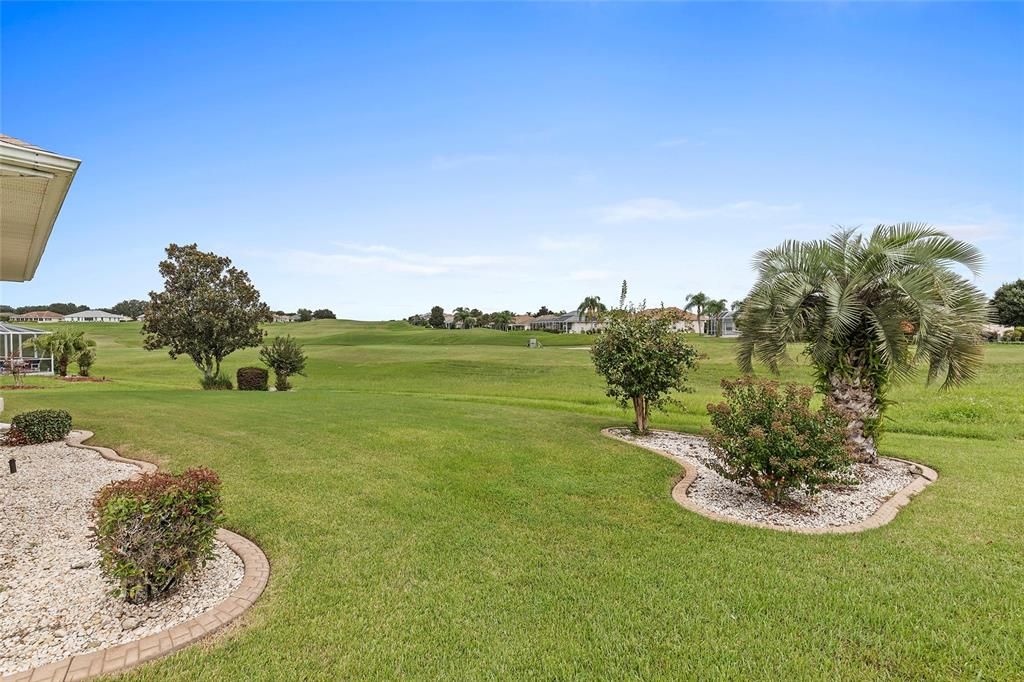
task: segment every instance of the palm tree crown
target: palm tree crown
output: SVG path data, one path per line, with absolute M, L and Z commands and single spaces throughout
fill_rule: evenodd
M 607 310 L 607 306 L 601 302 L 600 296 L 586 296 L 577 308 L 577 312 L 581 320 L 586 321 L 593 321 L 598 319 L 602 313 Z
M 943 387 L 959 385 L 974 377 L 982 361 L 979 333 L 989 314 L 985 295 L 952 268 L 959 264 L 977 275 L 983 260 L 978 249 L 924 224 L 878 225 L 867 238 L 849 229 L 839 230 L 829 240 L 805 242 L 789 241 L 754 256 L 758 279 L 743 305 L 743 332 L 739 339 L 738 360 L 741 370 L 751 373 L 755 359 L 767 365 L 774 373 L 787 358 L 787 342 L 805 342 L 821 388 L 852 416 L 847 438 L 864 460 L 874 461 L 874 438 L 884 401 L 884 391 L 890 381 L 911 378 L 920 362 L 927 362 L 929 382 L 943 377 Z
M 701 322 L 702 315 L 706 306 L 711 299 L 703 292 L 697 292 L 699 293 L 687 295 L 684 310 L 688 311 L 696 309 L 697 325 L 699 333 L 703 333 Z

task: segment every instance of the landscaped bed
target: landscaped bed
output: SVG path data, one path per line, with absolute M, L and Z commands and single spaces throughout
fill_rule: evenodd
M 696 475 L 683 492 L 687 498 L 702 510 L 738 521 L 772 525 L 795 530 L 842 527 L 866 520 L 878 511 L 885 502 L 904 489 L 922 474 L 919 466 L 900 460 L 880 456 L 878 464 L 853 463 L 843 475 L 855 484 L 828 486 L 812 497 L 801 491 L 794 492 L 789 504 L 779 505 L 768 502 L 755 489 L 726 479 L 714 470 L 713 465 L 717 458 L 705 438 L 668 431 L 652 431 L 642 436 L 631 433 L 629 429 L 610 429 L 609 433 L 619 438 L 670 456 L 688 467 L 694 467 Z
M 93 496 L 105 484 L 135 476 L 140 470 L 132 464 L 111 461 L 90 450 L 72 447 L 63 441 L 15 448 L 0 447 L 0 459 L 17 458 L 17 474 L 0 474 L 0 634 L 0 675 L 24 670 L 74 655 L 142 638 L 192 618 L 228 597 L 242 582 L 244 570 L 242 559 L 221 542 L 215 544 L 215 558 L 199 571 L 186 577 L 176 592 L 164 599 L 145 604 L 130 604 L 110 594 L 113 585 L 101 576 L 98 552 L 90 538 L 89 518 Z

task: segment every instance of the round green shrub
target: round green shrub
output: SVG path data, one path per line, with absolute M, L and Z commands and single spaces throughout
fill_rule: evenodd
M 14 429 L 21 433 L 28 442 L 33 444 L 59 441 L 66 437 L 72 428 L 72 417 L 67 411 L 63 410 L 42 409 L 19 414 L 12 418 L 11 424 Z
M 237 369 L 236 378 L 237 389 L 241 391 L 267 391 L 268 387 L 269 373 L 267 369 L 259 367 L 245 367 Z
M 812 496 L 823 485 L 849 483 L 842 475 L 852 460 L 845 441 L 844 420 L 829 402 L 815 412 L 810 405 L 814 392 L 812 387 L 778 383 L 747 377 L 733 381 L 721 380 L 725 401 L 707 406 L 713 426 L 705 434 L 718 461 L 711 465 L 722 477 L 756 488 L 767 501 L 778 504 L 786 501 L 794 490 L 802 490 Z

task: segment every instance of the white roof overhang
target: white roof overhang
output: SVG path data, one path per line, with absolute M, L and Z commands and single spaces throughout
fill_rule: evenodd
M 71 183 L 80 165 L 80 161 L 27 145 L 15 144 L 0 136 L 0 281 L 27 281 L 33 277 Z

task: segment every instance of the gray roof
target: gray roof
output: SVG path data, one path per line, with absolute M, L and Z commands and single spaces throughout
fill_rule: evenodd
M 126 317 L 121 315 L 120 315 L 103 310 L 87 310 L 71 313 L 65 316 L 65 319 L 71 317 Z
M 32 335 L 37 334 L 50 334 L 51 332 L 12 324 L 4 322 L 0 322 L 0 334 Z

